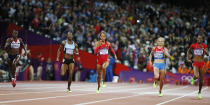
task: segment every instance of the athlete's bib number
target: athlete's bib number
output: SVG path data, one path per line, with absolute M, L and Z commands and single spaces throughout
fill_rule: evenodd
M 108 54 L 108 49 L 101 49 L 100 51 L 100 55 L 103 55 Z
M 66 49 L 66 54 L 71 54 L 72 55 L 73 54 L 73 50 L 71 49 Z
M 199 55 L 200 57 L 203 53 L 203 50 L 201 49 L 195 49 L 194 51 L 194 55 Z
M 154 57 L 157 58 L 163 58 L 163 53 L 154 53 Z

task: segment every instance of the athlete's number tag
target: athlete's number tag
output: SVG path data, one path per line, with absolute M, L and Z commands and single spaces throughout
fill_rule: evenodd
M 67 47 L 66 52 L 66 54 L 73 54 L 73 50 L 72 49 L 68 49 Z
M 100 55 L 103 55 L 108 54 L 108 49 L 101 49 L 100 51 Z
M 195 49 L 194 51 L 194 55 L 199 55 L 200 57 L 203 53 L 203 50 L 201 49 Z
M 160 53 L 156 52 L 155 54 L 154 52 L 154 57 L 157 58 L 163 58 L 163 53 Z

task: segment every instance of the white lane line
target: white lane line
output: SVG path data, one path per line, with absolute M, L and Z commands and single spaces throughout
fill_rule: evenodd
M 0 103 L 14 103 L 14 102 L 35 101 L 35 100 L 45 100 L 45 99 L 52 99 L 52 98 L 62 98 L 62 97 L 70 97 L 70 96 L 80 96 L 80 94 L 77 94 L 77 95 L 68 95 L 68 96 L 43 97 L 43 98 L 33 98 L 33 99 L 20 99 L 20 100 L 10 100 L 10 101 L 2 101 L 2 102 L 0 102 Z M 97 93 L 86 93 L 86 94 L 81 94 L 81 95 L 90 95 L 90 94 L 97 94 Z M 115 90 L 107 92 L 106 93 L 115 93 Z M 146 88 L 139 88 L 140 91 L 142 89 L 142 90 Z M 124 89 L 120 91 L 125 91 L 126 89 Z M 147 89 L 151 89 L 147 87 Z M 82 90 L 82 89 L 78 89 L 78 90 Z M 85 90 L 84 91 L 85 91 Z M 128 90 L 129 91 L 129 90 Z M 105 92 L 104 92 L 105 93 Z M 139 94 L 138 94 L 139 95 Z
M 166 101 L 156 104 L 157 105 L 162 105 L 176 100 L 190 95 L 197 93 L 199 91 L 193 91 L 195 92 L 191 92 L 187 94 L 183 95 L 179 97 L 174 98 L 170 100 Z M 203 91 L 207 89 L 209 87 L 207 87 L 203 89 Z
M 120 97 L 113 98 L 101 100 L 88 102 L 84 103 L 76 104 L 74 105 L 85 105 L 97 103 L 109 101 L 122 99 L 134 97 L 147 94 L 155 94 L 158 92 L 142 92 L 144 93 L 140 93 L 136 95 L 132 95 L 128 96 Z M 182 87 L 170 89 L 166 89 L 166 91 L 168 91 L 180 89 L 186 88 L 189 86 L 184 86 L 186 87 Z
M 52 90 L 50 91 L 46 91 L 32 92 L 28 92 L 14 93 L 0 94 L 0 96 L 11 95 L 18 95 L 22 94 L 37 93 L 46 93 L 55 92 L 66 91 L 64 90 Z M 75 91 L 73 90 L 86 91 L 97 91 L 94 89 L 92 89 L 96 86 L 92 87 L 94 86 L 89 86 L 89 88 L 84 89 L 86 90 L 82 89 L 75 89 L 73 88 L 80 87 L 87 87 L 85 86 L 72 86 L 72 90 Z M 105 89 L 116 89 L 114 88 L 121 89 L 119 88 L 124 89 L 122 88 L 127 89 L 128 87 L 132 87 L 130 88 L 135 87 L 137 86 L 119 86 L 117 87 L 108 87 Z M 41 90 L 45 89 L 48 89 L 53 87 L 44 87 L 42 88 L 32 88 L 36 90 L 39 89 L 43 89 Z M 64 87 L 55 87 L 53 88 L 59 89 L 64 89 Z M 139 88 L 133 88 L 136 90 L 137 89 L 141 89 Z M 120 90 L 118 90 L 114 91 L 117 92 Z M 148 85 L 143 85 L 146 86 L 150 86 Z M 26 89 L 30 89 L 28 88 L 23 88 Z M 123 90 L 119 91 L 122 92 Z M 113 91 L 114 90 L 110 91 L 113 92 Z M 126 91 L 127 91 L 129 90 L 124 90 Z M 108 92 L 110 92 L 109 90 Z
M 61 98 L 73 96 L 81 96 L 86 95 L 97 94 L 95 93 L 89 93 L 87 94 L 80 94 L 72 95 L 58 96 L 50 97 L 36 98 L 29 99 L 15 100 L 5 101 L 1 101 L 0 104 L 10 103 L 19 102 L 32 101 L 39 100 L 52 99 L 57 98 Z
M 84 103 L 76 104 L 74 105 L 83 105 L 92 104 L 96 103 L 109 101 L 122 99 L 134 97 L 147 94 L 149 93 L 147 92 L 143 93 L 141 93 L 136 95 L 132 95 L 123 97 L 119 97 L 107 99 L 95 101 L 88 102 Z

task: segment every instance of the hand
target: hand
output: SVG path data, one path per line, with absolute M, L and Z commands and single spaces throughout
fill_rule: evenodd
M 115 54 L 114 58 L 115 56 L 115 60 L 117 60 L 117 56 Z
M 192 60 L 188 59 L 187 58 L 187 62 L 193 63 L 192 62 Z
M 170 58 L 173 62 L 174 58 L 172 55 Z
M 149 61 L 149 65 L 152 67 L 153 66 L 151 61 Z
M 58 56 L 56 59 L 57 63 L 59 60 Z

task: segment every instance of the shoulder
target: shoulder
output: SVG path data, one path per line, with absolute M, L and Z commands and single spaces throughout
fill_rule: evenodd
M 194 44 L 191 44 L 190 48 L 194 48 L 195 47 L 197 43 L 192 43 Z
M 151 52 L 154 52 L 156 48 L 156 46 L 152 48 Z
M 66 44 L 66 40 L 65 40 L 61 42 L 61 46 L 62 44 L 63 46 Z
M 21 43 L 23 41 L 22 38 L 18 38 L 18 39 Z
M 163 47 L 164 52 L 165 51 L 167 51 L 169 50 L 165 47 Z
M 158 47 L 156 46 L 152 48 L 153 51 Z
M 95 44 L 96 45 L 100 45 L 100 41 L 96 41 Z
M 11 41 L 13 39 L 11 38 L 7 38 L 6 42 L 7 41 Z
M 106 42 L 110 47 L 110 42 L 106 41 Z

